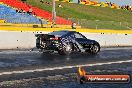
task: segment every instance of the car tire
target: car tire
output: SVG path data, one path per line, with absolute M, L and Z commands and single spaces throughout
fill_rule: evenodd
M 92 54 L 97 54 L 100 50 L 100 45 L 98 44 L 94 44 L 90 45 L 89 53 Z
M 72 45 L 73 44 L 69 43 L 65 45 L 65 48 L 64 46 L 62 50 L 58 50 L 58 53 L 61 55 L 70 55 L 72 51 Z

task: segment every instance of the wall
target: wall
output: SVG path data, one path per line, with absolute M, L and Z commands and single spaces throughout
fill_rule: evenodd
M 132 46 L 132 40 L 131 42 L 132 38 L 132 34 L 118 34 L 104 33 L 81 33 L 83 34 L 88 38 L 93 39 L 99 42 L 101 46 Z
M 35 43 L 36 39 L 35 34 L 39 33 L 41 32 L 24 32 L 8 31 L 0 31 L 0 49 L 30 49 L 35 47 Z M 99 42 L 101 46 L 132 46 L 132 34 L 120 34 L 104 33 L 106 34 L 102 33 L 88 33 L 82 32 L 82 34 L 84 34 L 87 38 L 95 40 Z M 45 33 L 49 33 L 47 32 L 42 32 Z

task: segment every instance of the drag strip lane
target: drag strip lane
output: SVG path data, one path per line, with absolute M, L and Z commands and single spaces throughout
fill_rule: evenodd
M 27 70 L 17 71 L 5 72 L 1 72 L 0 75 L 5 75 L 18 74 L 28 73 L 37 72 L 47 71 L 52 70 L 58 70 L 65 69 L 69 69 L 77 67 L 91 66 L 97 66 L 106 65 L 115 64 L 128 63 L 132 62 L 132 60 L 123 60 L 121 61 L 108 62 L 102 63 L 89 64 L 79 65 L 70 66 L 56 67 L 51 68 L 37 69 Z

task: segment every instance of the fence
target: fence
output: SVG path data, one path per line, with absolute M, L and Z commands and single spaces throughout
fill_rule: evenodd
M 83 28 L 94 29 L 114 29 L 119 30 L 117 29 L 127 30 L 131 30 L 132 28 L 132 23 L 126 22 L 121 22 L 109 21 L 93 20 L 80 19 L 68 18 L 68 20 L 69 20 L 76 23 L 78 25 L 75 27 L 79 28 Z M 41 27 L 51 27 L 51 23 L 53 22 L 46 22 L 49 20 L 41 20 L 29 15 L 23 16 L 23 17 L 21 16 L 20 18 L 19 14 L 17 17 L 12 17 L 9 15 L 10 16 L 4 15 L 0 15 L 1 20 L 2 19 L 6 19 L 5 20 L 7 23 L 4 23 L 8 25 L 8 23 L 16 23 L 13 25 L 16 26 L 24 26 L 22 27 L 28 26 L 33 27 L 31 26 L 36 25 L 38 24 L 40 28 Z M 63 24 L 59 25 L 55 25 L 55 27 L 62 28 L 71 28 L 71 25 L 66 25 L 62 22 L 64 21 L 58 20 L 61 22 L 58 22 Z M 20 25 L 15 25 L 15 24 L 19 24 Z M 0 25 L 4 25 L 2 24 L 0 24 Z M 44 25 L 41 25 L 42 24 Z
M 111 21 L 107 21 L 93 20 L 79 19 L 69 18 L 67 18 L 73 22 L 77 23 L 76 24 L 81 26 L 81 28 L 85 28 L 96 29 L 132 29 L 132 23 L 124 22 L 119 22 Z

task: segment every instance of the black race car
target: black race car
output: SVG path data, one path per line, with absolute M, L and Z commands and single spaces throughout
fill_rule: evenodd
M 66 30 L 62 31 L 56 31 L 46 34 L 36 34 L 37 39 L 36 40 L 36 46 L 39 50 L 40 48 L 42 52 L 46 52 L 50 53 L 55 51 L 59 51 L 57 52 L 61 55 L 68 55 L 73 52 L 84 52 L 94 54 L 98 53 L 100 50 L 100 46 L 98 42 L 94 40 L 87 39 L 85 36 L 78 32 L 74 31 L 69 31 Z

